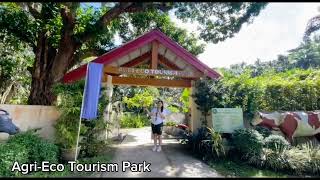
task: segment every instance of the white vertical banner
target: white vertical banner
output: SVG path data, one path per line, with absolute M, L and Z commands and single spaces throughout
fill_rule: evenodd
M 105 111 L 105 115 L 104 119 L 106 123 L 110 122 L 112 110 L 112 99 L 113 91 L 112 76 L 110 75 L 107 76 L 106 91 L 106 95 L 108 99 L 108 104 Z M 109 133 L 107 129 L 106 134 L 106 141 L 108 138 L 108 133 Z

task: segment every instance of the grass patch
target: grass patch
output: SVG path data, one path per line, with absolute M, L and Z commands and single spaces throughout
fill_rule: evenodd
M 268 170 L 263 170 L 255 168 L 244 163 L 238 162 L 229 161 L 225 160 L 225 161 L 214 162 L 210 162 L 209 165 L 210 167 L 214 169 L 220 174 L 227 177 L 271 177 L 284 178 L 288 177 L 288 175 L 283 173 L 279 173 Z

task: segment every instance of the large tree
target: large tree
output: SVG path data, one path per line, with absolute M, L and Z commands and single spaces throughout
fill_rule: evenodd
M 30 104 L 52 105 L 56 97 L 52 94 L 52 86 L 57 82 L 61 81 L 65 73 L 86 57 L 94 55 L 98 56 L 107 51 L 115 47 L 113 39 L 117 33 L 125 42 L 152 28 L 157 27 L 166 32 L 173 31 L 169 36 L 180 43 L 189 50 L 194 50 L 193 53 L 198 54 L 203 51 L 203 45 L 196 44 L 197 38 L 193 35 L 189 35 L 183 30 L 164 22 L 168 22 L 168 10 L 174 11 L 176 16 L 184 21 L 195 21 L 199 23 L 200 39 L 210 42 L 216 43 L 231 37 L 240 30 L 242 24 L 252 21 L 266 5 L 266 3 L 213 3 L 209 2 L 203 3 L 172 3 L 164 2 L 160 3 L 150 2 L 124 2 L 108 3 L 98 10 L 82 8 L 79 2 L 63 3 L 50 2 L 46 3 L 0 3 L 0 22 L 1 32 L 6 32 L 24 42 L 28 44 L 32 49 L 35 56 L 34 63 L 31 69 L 32 79 L 31 90 L 28 102 Z M 152 18 L 153 14 L 158 14 L 158 18 L 157 24 Z
M 28 89 L 30 85 L 31 79 L 29 74 L 27 68 L 32 65 L 33 59 L 33 55 L 27 47 L 29 47 L 24 43 L 16 39 L 16 38 L 5 33 L 0 33 L 1 42 L 0 43 L 0 104 L 9 103 L 25 103 L 26 99 L 28 95 Z M 12 99 L 13 96 L 17 99 Z
M 305 31 L 303 39 L 306 42 L 310 42 L 311 40 L 310 36 L 315 32 L 319 30 L 320 28 L 320 15 L 316 15 L 318 16 L 313 17 L 308 21 Z

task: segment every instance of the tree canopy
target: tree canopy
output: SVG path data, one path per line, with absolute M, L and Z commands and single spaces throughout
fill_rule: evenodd
M 34 56 L 27 47 L 29 47 L 25 43 L 18 41 L 16 38 L 5 33 L 0 33 L 0 36 L 2 40 L 0 43 L 0 98 L 0 104 L 8 103 L 10 100 L 16 103 L 25 103 L 28 95 L 28 91 L 27 90 L 31 83 L 30 74 L 28 68 L 32 66 Z
M 174 2 L 176 3 L 162 2 L 129 2 L 105 3 L 105 5 L 98 9 L 82 7 L 79 2 L 69 2 L 23 3 L 18 2 L 14 3 L 0 3 L 0 32 L 5 33 L 16 38 L 20 41 L 28 44 L 34 54 L 34 61 L 31 69 L 31 88 L 28 103 L 33 104 L 51 105 L 56 99 L 52 92 L 52 86 L 61 80 L 65 73 L 81 62 L 85 58 L 91 56 L 98 56 L 116 47 L 114 38 L 119 35 L 124 43 L 140 35 L 153 28 L 158 28 L 195 55 L 200 54 L 204 49 L 204 44 L 200 43 L 199 39 L 209 42 L 217 43 L 231 37 L 240 30 L 243 23 L 250 23 L 266 5 L 266 3 L 254 3 L 244 2 L 222 3 L 200 2 L 196 3 Z M 178 18 L 187 21 L 197 22 L 199 24 L 200 36 L 198 37 L 194 34 L 189 34 L 186 30 L 176 26 L 170 19 L 169 11 L 173 11 Z

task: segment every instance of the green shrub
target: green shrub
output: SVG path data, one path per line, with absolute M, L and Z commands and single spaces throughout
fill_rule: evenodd
M 81 148 L 80 157 L 93 157 L 99 155 L 101 155 L 104 151 L 108 145 L 108 143 L 106 141 L 89 139 L 88 140 L 81 143 Z
M 38 150 L 38 155 L 40 162 L 43 161 L 49 161 L 51 163 L 58 163 L 59 149 L 57 148 L 59 147 L 54 144 L 47 141 L 42 140 L 36 147 Z
M 58 148 L 56 145 L 49 142 L 41 138 L 36 134 L 35 135 L 34 129 L 26 132 L 20 133 L 13 136 L 10 136 L 6 144 L 0 144 L 0 176 L 19 176 L 22 174 L 18 172 L 11 172 L 12 165 L 16 162 L 20 164 L 25 163 L 32 163 L 36 162 L 40 163 L 43 161 L 48 161 L 51 163 L 58 163 Z
M 288 162 L 287 150 L 286 148 L 282 149 L 283 148 L 278 148 L 277 143 L 274 148 L 275 149 L 265 149 L 265 159 L 264 163 L 266 167 L 273 170 L 277 172 L 280 171 L 284 171 L 289 169 Z
M 265 138 L 271 135 L 272 134 L 270 130 L 262 126 L 255 126 L 254 130 L 255 129 L 256 130 Z
M 288 157 L 288 165 L 291 172 L 292 173 L 299 175 L 302 175 L 308 168 L 309 163 L 308 162 L 310 161 L 310 157 L 307 150 L 305 149 L 300 149 L 299 147 L 295 147 L 291 149 L 286 153 Z
M 81 111 L 81 106 L 83 98 L 83 89 L 85 85 L 85 81 L 81 80 L 71 84 L 58 84 L 53 88 L 55 93 L 58 97 L 56 105 L 61 115 L 60 116 L 55 125 L 55 141 L 61 149 L 71 149 L 75 148 L 77 141 L 78 135 L 79 118 Z M 104 88 L 101 89 L 101 94 L 98 105 L 98 114 L 97 118 L 91 121 L 87 121 L 85 120 L 81 122 L 80 134 L 81 138 L 79 142 L 80 149 L 79 159 L 81 156 L 90 157 L 97 155 L 96 153 L 100 152 L 101 147 L 105 145 L 105 141 L 98 140 L 97 136 L 103 132 L 110 131 L 109 123 L 103 120 L 103 113 L 108 103 L 108 101 L 104 92 Z
M 167 121 L 163 124 L 166 126 L 176 126 L 178 124 L 176 122 L 172 121 Z
M 167 108 L 170 112 L 175 113 L 176 113 L 180 112 L 179 108 L 175 106 L 171 105 L 172 106 L 168 106 Z
M 293 148 L 289 150 L 287 154 L 288 156 L 288 164 L 292 173 L 299 175 L 304 174 L 315 175 L 319 176 L 320 174 L 320 150 L 319 146 L 315 146 L 309 143 L 306 143 Z
M 201 143 L 201 148 L 202 156 L 206 159 L 213 159 L 218 160 L 224 158 L 226 154 L 224 148 L 221 135 L 220 133 L 211 128 L 207 128 L 209 135 L 208 140 L 202 140 Z
M 76 118 L 75 115 L 67 115 L 62 113 L 54 127 L 55 127 L 55 142 L 60 146 L 58 147 L 67 148 L 72 148 L 76 146 L 77 137 L 77 133 L 79 124 L 79 117 Z
M 59 118 L 56 123 L 54 127 L 55 127 L 55 142 L 62 148 L 67 149 L 71 148 L 75 148 L 77 139 L 77 134 L 79 123 L 79 118 L 81 111 L 81 107 L 83 94 L 83 90 L 86 82 L 83 80 L 70 84 L 56 84 L 53 89 L 54 93 L 58 96 L 56 106 L 60 114 Z
M 105 135 L 106 131 L 108 129 L 106 124 L 102 118 L 99 118 L 99 119 L 91 121 L 83 121 L 82 123 L 83 127 L 81 127 L 80 137 L 79 146 L 81 146 L 81 150 L 79 156 L 79 158 L 86 157 L 92 157 L 98 155 L 104 151 L 107 145 L 107 141 L 106 140 L 102 140 L 100 139 L 101 135 Z
M 290 149 L 286 148 L 278 148 L 277 143 L 274 148 L 266 149 L 266 153 L 265 166 L 275 171 L 287 171 L 295 175 L 307 175 L 320 176 L 320 150 L 319 146 L 314 146 L 309 144 L 305 144 L 294 147 Z
M 36 135 L 31 131 L 26 131 L 28 132 L 20 133 L 10 137 L 7 142 L 7 143 L 12 144 L 18 144 L 23 146 L 28 152 L 28 162 L 32 162 L 32 160 L 39 162 L 38 151 L 37 147 L 39 142 L 42 140 L 41 138 Z
M 193 154 L 203 157 L 203 152 L 204 152 L 201 147 L 201 142 L 202 144 L 203 140 L 208 140 L 210 139 L 208 129 L 204 127 L 198 128 L 198 131 L 195 133 L 190 133 L 190 132 L 185 135 L 185 137 L 187 140 L 186 145 L 187 143 L 188 148 L 192 150 Z
M 26 163 L 29 161 L 28 158 L 28 150 L 24 147 L 26 146 L 14 143 L 7 143 L 5 144 L 0 144 L 0 176 L 3 177 L 13 176 L 18 174 L 18 172 L 11 172 L 11 169 L 14 163 L 14 162 L 18 162 L 19 164 Z
M 222 81 L 222 89 L 226 88 L 228 90 L 224 94 L 226 98 L 218 102 L 218 104 L 225 103 L 224 107 L 234 107 L 239 106 L 243 108 L 244 114 L 253 114 L 257 111 L 261 110 L 268 111 L 280 110 L 287 111 L 301 110 L 312 111 L 320 108 L 320 77 L 319 79 L 320 70 L 312 69 L 305 70 L 295 69 L 279 73 L 272 72 L 272 71 L 263 73 L 259 76 L 252 77 L 251 72 L 253 69 L 248 69 L 239 75 L 234 75 L 229 72 L 224 72 L 224 77 Z
M 238 129 L 236 130 L 235 130 L 233 135 L 232 138 L 232 142 L 236 150 L 237 150 L 241 153 L 241 157 L 245 159 L 247 159 L 250 157 L 252 157 L 260 159 L 259 157 L 262 155 L 263 151 L 263 145 L 264 145 L 263 141 L 263 137 L 258 131 L 251 129 Z
M 300 145 L 300 147 L 306 149 L 309 156 L 310 157 L 306 171 L 312 174 L 320 176 L 320 146 L 316 144 L 310 143 L 305 143 L 307 144 Z
M 136 115 L 137 114 L 128 113 L 124 113 L 124 114 L 121 119 L 120 123 L 120 127 L 123 128 L 138 128 L 150 125 L 150 121 L 147 116 L 138 114 Z
M 28 131 L 26 132 L 20 133 L 16 135 L 10 137 L 7 142 L 9 144 L 17 144 L 23 146 L 27 152 L 28 162 L 31 163 L 45 161 L 50 161 L 50 163 L 57 163 L 58 161 L 58 147 L 55 145 L 43 139 L 37 135 L 32 131 Z
M 264 143 L 266 148 L 271 149 L 275 151 L 276 151 L 276 149 L 280 151 L 284 151 L 282 150 L 287 149 L 290 147 L 290 143 L 282 136 L 278 135 L 270 135 L 269 137 L 265 138 Z

